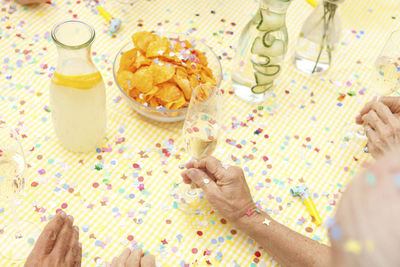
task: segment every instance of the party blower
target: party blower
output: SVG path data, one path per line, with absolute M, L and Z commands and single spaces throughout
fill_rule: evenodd
M 111 14 L 102 7 L 99 5 L 98 4 L 97 9 L 101 16 L 105 18 L 107 22 L 109 22 L 110 25 L 109 30 L 113 35 L 115 33 L 120 29 L 121 25 L 121 20 L 118 18 L 113 17 Z
M 301 185 L 290 189 L 290 192 L 293 197 L 300 196 L 302 200 L 304 205 L 305 205 L 308 212 L 315 220 L 315 224 L 319 226 L 320 224 L 321 226 L 322 221 L 311 197 L 307 186 L 305 185 Z

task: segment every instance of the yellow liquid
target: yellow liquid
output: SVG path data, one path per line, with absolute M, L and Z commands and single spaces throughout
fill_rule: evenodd
M 212 124 L 207 120 L 203 119 L 205 115 L 208 119 L 208 115 L 200 113 L 189 122 L 186 122 L 184 128 L 185 139 L 187 152 L 194 158 L 202 158 L 211 155 L 215 149 L 217 145 L 218 131 L 218 127 L 216 123 Z
M 25 166 L 23 156 L 13 151 L 2 151 L 0 158 L 0 196 L 7 197 L 14 197 L 19 194 L 23 192 L 25 185 L 25 181 L 23 175 L 22 177 Z
M 80 89 L 56 84 L 52 82 L 50 88 L 50 100 L 54 125 L 56 134 L 61 143 L 68 149 L 74 152 L 78 152 L 82 153 L 92 151 L 101 145 L 104 136 L 106 131 L 106 104 L 105 87 L 102 81 L 88 89 Z

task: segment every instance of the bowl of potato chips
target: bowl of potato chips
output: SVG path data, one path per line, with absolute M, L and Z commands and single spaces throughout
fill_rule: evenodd
M 158 121 L 167 122 L 176 122 L 184 119 L 191 98 L 192 92 L 197 86 L 206 84 L 219 87 L 222 79 L 222 69 L 218 58 L 211 48 L 201 41 L 190 36 L 176 33 L 155 33 L 144 31 L 132 34 L 132 41 L 122 47 L 115 59 L 113 69 L 115 81 L 123 96 L 134 110 L 145 117 Z

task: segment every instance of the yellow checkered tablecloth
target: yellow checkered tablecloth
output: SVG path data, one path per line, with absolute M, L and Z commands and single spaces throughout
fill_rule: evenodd
M 138 244 L 155 255 L 162 266 L 208 266 L 272 266 L 276 264 L 263 249 L 208 209 L 195 215 L 187 215 L 175 208 L 170 192 L 174 182 L 180 181 L 180 166 L 189 158 L 182 150 L 181 123 L 168 124 L 150 121 L 133 112 L 125 101 L 121 100 L 112 76 L 112 62 L 118 50 L 129 38 L 133 32 L 144 29 L 160 31 L 187 32 L 206 41 L 221 58 L 224 79 L 223 89 L 231 91 L 230 75 L 235 46 L 242 28 L 256 11 L 258 4 L 256 0 L 143 0 L 129 6 L 115 0 L 105 2 L 105 8 L 123 20 L 123 27 L 116 37 L 109 36 L 104 19 L 93 12 L 89 1 L 55 0 L 52 5 L 46 4 L 34 7 L 22 7 L 9 0 L 2 0 L 0 6 L 0 99 L 1 115 L 20 132 L 29 165 L 27 193 L 19 208 L 20 217 L 32 221 L 42 228 L 57 209 L 62 208 L 75 217 L 76 224 L 80 227 L 83 246 L 83 266 L 101 266 L 130 244 Z M 242 102 L 228 92 L 225 96 L 224 129 L 216 156 L 228 164 L 236 164 L 244 168 L 253 196 L 274 219 L 309 237 L 328 244 L 326 228 L 313 225 L 300 200 L 290 197 L 289 187 L 306 181 L 314 195 L 314 200 L 324 222 L 332 216 L 345 185 L 360 169 L 362 163 L 372 160 L 361 151 L 362 141 L 344 141 L 345 126 L 353 121 L 356 113 L 373 94 L 370 79 L 372 63 L 392 31 L 400 27 L 400 1 L 348 0 L 342 5 L 343 36 L 331 71 L 325 77 L 308 77 L 296 70 L 292 63 L 293 50 L 301 25 L 312 9 L 304 0 L 294 0 L 289 9 L 287 19 L 290 42 L 283 73 L 280 77 L 275 97 L 262 105 L 250 105 Z M 50 28 L 58 21 L 73 18 L 82 19 L 92 24 L 98 33 L 93 48 L 93 59 L 103 75 L 107 88 L 108 130 L 101 152 L 82 155 L 70 153 L 60 145 L 55 136 L 51 120 L 51 113 L 47 112 L 49 80 L 57 59 L 55 46 L 50 39 Z M 10 212 L 6 201 L 0 200 L 0 223 L 2 227 L 10 221 Z M 0 258 L 0 266 L 12 266 L 5 258 Z M 347 95 L 343 101 L 338 100 L 339 92 Z M 351 91 L 356 92 L 355 97 L 346 94 Z

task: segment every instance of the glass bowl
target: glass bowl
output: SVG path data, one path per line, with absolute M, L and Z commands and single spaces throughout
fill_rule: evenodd
M 114 80 L 121 93 L 123 97 L 135 111 L 144 116 L 148 118 L 156 121 L 165 122 L 175 122 L 180 121 L 185 119 L 187 108 L 176 110 L 157 109 L 149 106 L 144 105 L 136 101 L 127 94 L 118 83 L 117 78 L 117 74 L 119 67 L 120 60 L 123 53 L 135 47 L 134 46 L 133 42 L 129 42 L 122 47 L 117 54 L 115 58 L 113 66 L 113 70 Z M 192 43 L 195 48 L 201 52 L 204 52 L 207 58 L 208 62 L 208 66 L 213 72 L 216 81 L 218 89 L 221 83 L 222 77 L 222 70 L 219 59 L 210 47 L 200 40 L 187 35 L 176 33 L 162 32 L 164 33 L 156 33 L 157 35 L 171 39 L 187 40 Z

